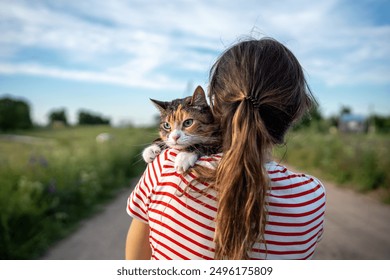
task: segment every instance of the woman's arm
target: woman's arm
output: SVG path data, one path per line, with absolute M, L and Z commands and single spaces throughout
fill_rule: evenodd
M 152 254 L 149 241 L 149 225 L 138 220 L 137 219 L 133 219 L 128 232 L 126 243 L 126 260 L 146 260 L 150 259 Z

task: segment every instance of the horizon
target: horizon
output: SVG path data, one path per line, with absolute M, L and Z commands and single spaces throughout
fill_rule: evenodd
M 56 111 L 64 110 L 67 120 L 67 125 L 72 126 L 78 126 L 78 116 L 80 112 L 89 113 L 93 115 L 101 117 L 110 121 L 109 126 L 116 127 L 145 127 L 152 126 L 156 124 L 156 118 L 159 118 L 160 114 L 157 112 L 151 117 L 153 118 L 150 122 L 138 124 L 131 122 L 131 120 L 123 120 L 117 123 L 112 123 L 110 116 L 98 111 L 82 108 L 77 109 L 76 112 L 77 116 L 73 121 L 69 121 L 69 116 L 66 107 L 60 107 L 54 108 L 47 113 L 46 116 L 47 117 L 45 122 L 35 122 L 31 115 L 32 108 L 30 100 L 25 97 L 18 97 L 8 94 L 0 95 L 0 99 L 6 98 L 10 98 L 14 100 L 24 102 L 29 105 L 30 111 L 30 115 L 32 122 L 35 127 L 43 127 L 50 126 L 49 113 Z M 390 112 L 387 114 L 383 114 L 372 112 L 367 114 L 359 113 L 355 113 L 350 107 L 342 105 L 339 111 L 334 114 L 326 116 L 320 111 L 321 116 L 323 119 L 340 118 L 344 116 L 362 118 L 367 119 L 373 116 L 390 118 Z M 350 110 L 350 112 L 342 112 L 346 109 Z

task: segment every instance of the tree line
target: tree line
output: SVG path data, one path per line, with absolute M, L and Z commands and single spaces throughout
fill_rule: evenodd
M 29 129 L 33 128 L 34 126 L 30 113 L 30 105 L 26 101 L 9 97 L 5 97 L 0 99 L 0 131 L 7 131 Z M 90 112 L 86 110 L 80 110 L 78 113 L 77 125 L 110 125 L 110 119 L 102 117 L 100 114 Z M 50 112 L 48 116 L 48 121 L 49 125 L 58 124 L 65 126 L 68 126 L 69 124 L 65 109 L 57 109 Z
M 30 114 L 30 105 L 25 101 L 8 97 L 0 98 L 0 131 L 9 131 L 23 129 L 29 129 L 34 127 Z M 326 118 L 322 115 L 319 107 L 313 108 L 311 112 L 305 116 L 301 122 L 294 126 L 294 130 L 306 129 L 309 128 L 324 133 L 328 132 L 330 128 L 337 127 L 341 116 L 344 114 L 351 114 L 352 110 L 348 107 L 345 106 L 340 109 L 340 114 Z M 110 119 L 102 117 L 100 114 L 90 112 L 86 110 L 81 110 L 78 112 L 77 125 L 110 125 Z M 367 121 L 371 127 L 374 127 L 377 133 L 390 133 L 390 116 L 383 116 L 373 114 L 367 118 Z M 48 121 L 49 125 L 55 125 L 68 126 L 69 124 L 65 109 L 57 109 L 51 111 L 48 116 Z
M 78 125 L 110 125 L 110 119 L 106 118 L 103 118 L 101 115 L 94 113 L 89 112 L 84 110 L 80 110 L 78 113 Z M 61 123 L 66 126 L 69 125 L 65 109 L 57 109 L 59 110 L 54 110 L 49 113 L 49 122 L 50 124 L 57 123 Z

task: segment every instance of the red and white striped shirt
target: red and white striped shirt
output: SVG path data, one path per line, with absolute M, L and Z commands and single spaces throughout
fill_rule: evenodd
M 174 161 L 178 151 L 170 149 L 160 154 L 153 162 L 148 165 L 143 175 L 128 199 L 127 208 L 128 214 L 134 218 L 149 224 L 150 230 L 149 238 L 152 251 L 152 259 L 214 259 L 214 245 L 213 240 L 215 228 L 215 220 L 217 208 L 216 191 L 208 189 L 206 193 L 207 186 L 198 182 L 190 185 L 186 192 L 185 189 L 189 182 L 193 182 L 194 177 L 191 173 L 184 177 L 174 171 Z M 249 254 L 251 259 L 309 259 L 313 256 L 317 243 L 322 236 L 324 219 L 325 203 L 325 189 L 319 180 L 308 175 L 293 173 L 275 162 L 271 162 L 266 165 L 271 181 L 271 188 L 267 198 L 268 204 L 268 219 L 265 231 L 266 246 L 262 243 L 256 243 Z M 217 155 L 210 157 L 201 157 L 196 163 L 214 168 L 222 156 Z

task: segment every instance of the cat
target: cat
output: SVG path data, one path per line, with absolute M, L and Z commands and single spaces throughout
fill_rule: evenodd
M 160 138 L 156 139 L 149 147 L 145 148 L 142 154 L 144 160 L 148 163 L 152 162 L 161 151 L 167 148 L 173 148 L 180 151 L 175 159 L 174 167 L 178 173 L 185 173 L 190 167 L 194 166 L 200 156 L 215 154 L 220 152 L 220 143 L 219 130 L 214 118 L 210 107 L 207 102 L 204 90 L 201 86 L 198 86 L 192 95 L 181 99 L 176 99 L 169 102 L 159 101 L 150 99 L 160 112 L 160 118 L 161 120 L 159 130 Z

